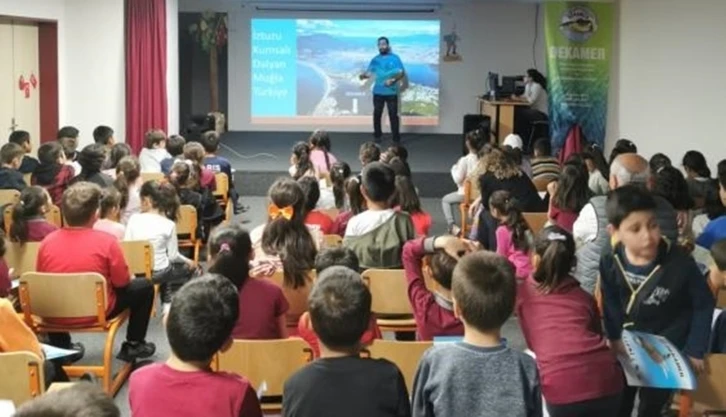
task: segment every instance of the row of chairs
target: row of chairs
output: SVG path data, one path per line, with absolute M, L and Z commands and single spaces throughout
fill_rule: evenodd
M 468 178 L 464 183 L 464 197 L 463 201 L 460 205 L 461 227 L 463 236 L 467 236 L 471 226 L 469 223 L 469 211 L 474 201 L 480 197 L 480 192 Z M 535 235 L 541 231 L 549 219 L 547 213 L 526 212 L 522 214 Z M 546 187 L 549 182 L 537 181 L 535 185 L 538 191 L 542 192 L 546 191 Z

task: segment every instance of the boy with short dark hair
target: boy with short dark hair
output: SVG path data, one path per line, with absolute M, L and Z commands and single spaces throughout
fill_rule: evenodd
M 346 267 L 335 266 L 327 269 L 318 277 L 310 294 L 308 302 L 312 325 L 320 339 L 322 355 L 289 378 L 285 383 L 282 408 L 284 417 L 329 416 L 365 417 L 410 416 L 410 405 L 404 379 L 397 367 L 385 359 L 360 358 L 360 340 L 369 323 L 371 316 L 371 294 L 358 273 Z
M 132 414 L 136 417 L 176 416 L 261 417 L 262 413 L 256 392 L 247 379 L 228 373 L 211 371 L 210 365 L 215 353 L 231 348 L 232 342 L 232 332 L 239 316 L 238 290 L 227 278 L 215 274 L 208 274 L 188 282 L 174 295 L 169 312 L 165 317 L 165 327 L 172 353 L 166 363 L 156 363 L 137 370 L 130 376 L 129 399 Z
M 316 256 L 315 261 L 315 267 L 317 275 L 319 275 L 326 269 L 332 266 L 344 266 L 354 271 L 358 272 L 360 269 L 358 258 L 354 252 L 351 249 L 343 247 L 339 247 L 335 248 L 328 248 L 320 250 Z
M 182 136 L 178 135 L 171 135 L 168 140 L 166 148 L 170 155 L 170 157 L 162 160 L 160 164 L 162 172 L 167 175 L 171 172 L 171 168 L 176 161 L 183 160 L 183 150 L 186 143 L 186 139 Z
M 13 416 L 17 417 L 120 417 L 120 411 L 111 398 L 96 384 L 88 382 L 77 382 L 66 388 L 46 393 L 22 405 Z
M 0 148 L 0 189 L 8 190 L 13 189 L 21 191 L 27 186 L 24 180 L 23 175 L 19 170 L 25 152 L 22 147 L 14 143 L 7 143 Z
M 157 129 L 152 129 L 145 134 L 145 146 L 141 151 L 138 157 L 141 169 L 141 172 L 161 172 L 161 161 L 171 157 L 166 148 L 167 135 L 164 131 Z
M 726 262 L 726 238 L 713 243 L 710 253 L 713 260 L 709 273 L 709 285 L 716 299 L 718 299 L 720 291 L 726 291 Z M 711 339 L 710 353 L 726 353 L 726 314 L 722 310 L 714 324 L 712 341 Z
M 76 140 L 77 142 L 80 133 L 78 129 L 73 126 L 65 126 L 61 128 L 60 128 L 57 134 L 57 140 L 61 140 L 65 138 L 72 139 Z
M 110 149 L 116 142 L 114 137 L 114 133 L 113 129 L 107 126 L 101 125 L 94 129 L 93 133 L 94 143 L 105 145 L 107 149 Z
M 93 272 L 101 274 L 107 281 L 107 305 L 106 314 L 108 318 L 115 317 L 128 309 L 130 313 L 126 335 L 126 339 L 117 357 L 128 362 L 152 356 L 156 350 L 154 344 L 145 341 L 153 301 L 154 291 L 152 284 L 146 278 L 130 279 L 130 272 L 120 245 L 115 236 L 99 230 L 94 230 L 93 226 L 97 219 L 102 192 L 99 186 L 86 182 L 79 182 L 64 191 L 61 207 L 65 220 L 65 227 L 46 236 L 39 247 L 36 265 L 37 272 L 54 273 L 70 273 Z M 50 333 L 52 344 L 62 347 L 70 347 L 70 336 L 66 333 Z M 81 324 L 93 322 L 95 318 L 64 319 L 62 324 Z
M 217 155 L 220 140 L 218 132 L 213 131 L 209 131 L 202 134 L 201 143 L 205 151 L 205 157 L 203 163 L 205 168 L 215 173 L 223 173 L 227 175 L 229 182 L 229 191 L 228 196 L 234 207 L 235 215 L 243 210 L 238 201 L 239 195 L 234 186 L 234 179 L 231 164 L 227 158 Z
M 405 242 L 415 237 L 415 231 L 410 216 L 405 213 L 396 211 L 391 207 L 389 202 L 395 191 L 395 176 L 391 168 L 381 162 L 373 162 L 364 167 L 361 180 L 361 192 L 367 204 L 367 210 L 351 218 L 348 223 L 346 230 L 343 244 L 353 250 L 360 260 L 361 268 L 402 268 L 401 251 Z
M 664 336 L 688 356 L 696 372 L 703 371 L 703 358 L 708 348 L 711 322 L 715 303 L 705 278 L 692 258 L 678 247 L 661 238 L 660 228 L 655 216 L 656 202 L 653 196 L 642 187 L 627 185 L 609 192 L 606 208 L 609 232 L 616 243 L 612 249 L 602 255 L 599 266 L 603 301 L 604 329 L 614 350 L 621 355 L 626 352 L 621 339 L 623 329 L 634 330 Z M 627 387 L 623 394 L 619 417 L 631 416 L 636 394 L 639 395 L 638 416 L 643 417 L 658 415 L 670 400 L 672 391 L 666 389 Z
M 443 236 L 417 239 L 409 241 L 404 245 L 402 254 L 405 273 L 408 283 L 408 296 L 413 310 L 417 328 L 417 335 L 419 340 L 432 340 L 437 336 L 459 336 L 464 334 L 464 328 L 462 322 L 455 316 L 451 294 L 452 275 L 459 258 L 474 248 L 474 243 L 467 241 L 461 240 L 454 236 Z M 436 283 L 436 289 L 433 293 L 426 287 L 422 265 L 426 254 L 431 254 L 427 268 L 429 274 Z
M 10 134 L 8 142 L 17 144 L 23 148 L 25 154 L 18 170 L 23 174 L 32 174 L 39 165 L 39 161 L 31 156 L 32 149 L 31 138 L 29 132 L 21 130 L 17 130 Z
M 559 177 L 561 168 L 558 159 L 552 156 L 552 146 L 549 138 L 538 138 L 533 145 L 533 157 L 531 161 L 532 180 L 541 180 L 556 181 Z
M 369 141 L 362 144 L 359 150 L 359 159 L 363 167 L 365 168 L 365 166 L 372 162 L 376 162 L 380 160 L 381 154 L 379 146 L 374 142 Z
M 516 285 L 513 266 L 503 257 L 491 252 L 481 251 L 463 256 L 458 262 L 452 275 L 452 294 L 454 311 L 464 325 L 464 337 L 462 342 L 435 345 L 424 354 L 417 370 L 414 384 L 412 405 L 414 417 L 451 416 L 465 416 L 475 414 L 480 417 L 526 417 L 542 415 L 541 392 L 535 361 L 524 353 L 509 348 L 501 342 L 501 328 L 513 312 L 516 295 Z

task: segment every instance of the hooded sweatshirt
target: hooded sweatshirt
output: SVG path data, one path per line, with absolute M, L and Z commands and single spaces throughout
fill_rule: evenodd
M 715 301 L 708 285 L 706 277 L 701 273 L 694 259 L 677 247 L 662 239 L 656 258 L 645 272 L 642 267 L 630 265 L 625 254 L 623 244 L 619 243 L 610 251 L 603 253 L 600 264 L 601 287 L 603 299 L 604 326 L 609 340 L 620 340 L 623 328 L 664 336 L 687 355 L 691 357 L 701 359 L 707 351 L 711 329 L 711 324 Z
M 161 162 L 166 159 L 172 157 L 165 148 L 155 148 L 151 149 L 147 148 L 143 148 L 139 154 L 139 160 L 141 172 L 162 172 L 161 167 Z
M 69 165 L 55 164 L 40 164 L 35 170 L 31 178 L 31 184 L 41 186 L 47 190 L 54 205 L 61 206 L 63 192 L 68 188 L 70 182 L 75 175 L 73 167 Z
M 14 169 L 8 168 L 0 168 L 0 189 L 6 190 L 10 190 L 14 189 L 20 191 L 21 191 L 27 186 L 24 181 L 23 174 L 19 171 Z

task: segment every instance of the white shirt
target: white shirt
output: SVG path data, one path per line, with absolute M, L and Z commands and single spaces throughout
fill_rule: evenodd
M 128 241 L 133 240 L 147 240 L 151 242 L 154 250 L 154 271 L 159 271 L 168 268 L 171 262 L 176 261 L 187 261 L 187 258 L 180 254 L 178 250 L 178 240 L 175 223 L 165 217 L 155 213 L 138 213 L 131 216 L 126 227 L 124 240 Z
M 530 104 L 532 108 L 541 112 L 547 115 L 549 114 L 548 109 L 548 95 L 546 90 L 539 84 L 534 82 L 531 82 L 527 84 L 526 83 L 524 96 Z
M 138 183 L 130 185 L 128 191 L 128 199 L 126 207 L 122 210 L 120 222 L 123 224 L 127 224 L 129 220 L 132 215 L 140 212 L 141 208 L 141 203 L 140 190 L 142 183 L 140 186 L 141 180 L 141 176 Z
M 147 148 L 143 148 L 139 154 L 139 160 L 141 172 L 151 172 L 158 173 L 162 172 L 160 164 L 162 160 L 172 157 L 165 148 L 157 148 L 151 149 Z
M 393 209 L 387 209 L 385 210 L 367 210 L 359 214 L 352 217 L 349 221 L 345 233 L 345 237 L 354 237 L 361 236 L 379 227 L 392 218 L 395 213 Z
M 463 185 L 468 176 L 475 170 L 478 162 L 478 158 L 476 154 L 470 153 L 462 157 L 451 167 L 451 174 L 452 178 L 458 187 L 458 193 L 463 195 L 464 191 Z
M 573 225 L 573 237 L 578 247 L 583 244 L 589 242 L 594 241 L 598 232 L 598 224 L 596 212 L 592 204 L 588 202 L 580 212 L 578 217 Z
M 68 165 L 72 167 L 74 171 L 74 176 L 76 176 L 80 174 L 82 169 L 81 165 L 76 161 L 66 161 L 65 165 Z

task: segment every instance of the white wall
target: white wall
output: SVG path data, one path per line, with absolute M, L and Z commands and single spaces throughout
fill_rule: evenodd
M 166 0 L 166 11 L 167 19 L 166 23 L 167 31 L 167 71 L 166 80 L 167 88 L 168 130 L 168 134 L 175 134 L 179 132 L 179 38 L 178 26 L 179 0 Z
M 69 124 L 76 126 L 81 132 L 81 145 L 93 142 L 92 131 L 98 125 L 108 125 L 114 129 L 116 140 L 125 141 L 125 79 L 124 2 L 120 0 L 66 0 L 65 20 L 66 66 L 65 76 L 60 76 L 59 85 L 65 85 L 65 114 L 60 119 L 60 125 Z
M 465 114 L 477 112 L 476 96 L 485 92 L 487 72 L 491 71 L 503 74 L 523 74 L 526 69 L 533 66 L 533 43 L 535 39 L 535 5 L 523 3 L 491 3 L 474 2 L 466 4 L 453 4 L 442 9 L 436 15 L 418 15 L 413 18 L 430 19 L 440 19 L 442 34 L 450 31 L 454 23 L 461 40 L 459 50 L 464 59 L 462 63 L 440 63 L 440 122 L 438 127 L 403 127 L 404 131 L 440 133 L 460 133 L 462 128 L 462 118 Z M 190 0 L 180 0 L 180 11 L 203 11 L 208 9 L 229 14 L 229 113 L 228 118 L 230 130 L 310 130 L 312 126 L 262 126 L 249 124 L 250 98 L 249 84 L 250 72 L 249 64 L 250 50 L 249 38 L 250 28 L 249 23 L 254 14 L 251 7 L 243 7 L 240 3 L 221 0 L 205 2 Z M 544 72 L 544 41 L 540 25 L 540 32 L 534 50 L 539 68 Z M 300 17 L 347 17 L 341 14 L 325 15 L 315 14 L 306 16 L 300 13 Z M 376 53 L 374 38 L 380 34 L 371 34 L 371 57 Z M 354 18 L 381 18 L 381 16 L 356 13 Z M 369 131 L 367 126 L 354 126 L 348 130 Z M 263 16 L 287 17 L 291 15 L 269 14 Z M 395 15 L 391 17 L 403 19 L 408 17 Z M 337 126 L 333 130 L 345 130 Z
M 723 116 L 726 87 L 724 80 L 726 65 L 726 0 L 620 0 L 619 22 L 620 50 L 618 74 L 619 84 L 617 135 L 609 135 L 611 146 L 613 138 L 620 136 L 634 140 L 646 158 L 657 152 L 667 153 L 678 165 L 686 150 L 695 149 L 705 153 L 713 172 L 718 161 L 726 157 L 726 123 Z

